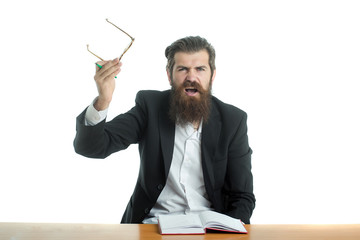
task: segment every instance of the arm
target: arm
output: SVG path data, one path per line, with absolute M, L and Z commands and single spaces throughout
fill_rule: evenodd
M 102 121 L 94 126 L 85 125 L 84 121 L 86 110 L 85 110 L 77 117 L 76 126 L 76 136 L 74 140 L 74 148 L 77 153 L 87 157 L 96 158 L 105 158 L 113 153 L 127 148 L 131 144 L 136 143 L 140 140 L 147 125 L 146 108 L 146 101 L 139 92 L 136 98 L 136 105 L 132 109 L 125 113 L 119 115 L 109 122 Z
M 116 58 L 112 61 L 97 62 L 102 68 L 96 67 L 96 73 L 94 77 L 98 91 L 98 96 L 94 102 L 93 106 L 91 106 L 77 117 L 76 131 L 77 131 L 74 143 L 75 152 L 88 157 L 99 158 L 104 158 L 117 151 L 127 148 L 132 143 L 136 142 L 139 137 L 140 132 L 139 128 L 142 123 L 142 115 L 140 107 L 135 107 L 125 114 L 119 116 L 109 123 L 105 123 L 105 119 L 101 118 L 99 115 L 93 119 L 89 118 L 92 112 L 95 116 L 100 112 L 106 112 L 106 109 L 109 107 L 115 87 L 115 80 L 114 78 L 120 71 L 121 64 Z

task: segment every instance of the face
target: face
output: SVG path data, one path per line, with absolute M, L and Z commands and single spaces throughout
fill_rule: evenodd
M 172 91 L 169 116 L 172 120 L 180 124 L 191 123 L 199 123 L 202 119 L 206 122 L 210 114 L 211 98 L 211 85 L 215 77 L 215 71 L 213 72 L 213 76 L 211 76 L 211 69 L 208 62 L 209 58 L 207 50 L 197 52 L 193 53 L 177 52 L 174 57 L 175 62 L 172 73 L 172 77 L 168 71 L 168 76 L 170 84 L 172 87 Z
M 170 85 L 176 88 L 180 86 L 185 86 L 183 90 L 184 97 L 185 96 L 197 98 L 200 98 L 201 88 L 208 91 L 215 77 L 215 69 L 212 77 L 211 75 L 211 69 L 209 63 L 209 56 L 207 50 L 202 50 L 194 53 L 177 52 L 174 57 L 175 63 L 172 72 L 172 80 L 171 77 L 171 73 L 167 72 Z

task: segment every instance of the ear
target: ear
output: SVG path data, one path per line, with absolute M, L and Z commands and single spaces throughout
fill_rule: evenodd
M 214 69 L 213 74 L 211 79 L 211 83 L 212 85 L 215 79 L 216 73 L 216 69 Z
M 168 69 L 167 68 L 167 73 L 169 84 L 172 85 L 172 83 L 170 73 Z

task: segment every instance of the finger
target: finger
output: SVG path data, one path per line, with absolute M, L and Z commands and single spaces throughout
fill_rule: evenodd
M 122 64 L 116 57 L 116 59 L 109 61 L 100 61 L 95 63 L 96 65 L 96 70 L 97 70 L 95 75 L 94 78 L 96 82 L 100 83 L 109 79 L 117 78 L 116 75 L 121 71 L 120 66 L 121 68 Z
M 109 61 L 99 61 L 95 63 L 96 71 L 97 72 L 101 70 L 99 69 L 103 69 L 101 68 Z
M 109 69 L 106 73 L 107 74 L 105 77 L 105 74 L 101 77 L 103 77 L 103 81 L 105 82 L 109 80 L 111 80 L 115 78 L 116 79 L 118 74 L 121 72 L 121 68 L 118 68 L 113 71 L 109 71 L 112 69 Z
M 108 61 L 99 61 L 95 63 L 96 67 L 96 73 L 99 73 L 101 76 L 106 70 L 107 69 L 117 62 L 115 58 L 114 60 Z
M 101 69 L 103 70 L 104 73 L 107 69 L 108 69 L 118 64 L 119 62 L 119 61 L 116 57 L 114 60 L 108 61 L 107 61 L 103 64 Z
M 103 81 L 103 77 L 101 77 L 101 76 L 103 72 L 103 67 L 110 61 L 99 61 L 95 63 L 96 72 L 95 73 L 94 80 L 97 82 L 101 82 Z
M 118 69 L 118 70 L 114 72 L 114 78 L 117 78 L 117 75 L 121 72 L 121 68 Z
M 122 64 L 120 62 L 116 61 L 117 63 L 114 65 L 113 66 L 114 61 L 112 64 L 108 63 L 106 63 L 101 70 L 102 71 L 99 71 L 101 77 L 104 78 L 108 78 L 106 77 L 113 75 L 116 71 L 116 74 L 118 74 Z

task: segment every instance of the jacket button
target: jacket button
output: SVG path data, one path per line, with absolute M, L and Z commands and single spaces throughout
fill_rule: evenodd
M 145 214 L 149 214 L 150 211 L 149 208 L 147 208 L 144 210 Z
M 160 183 L 157 187 L 158 190 L 162 190 L 163 189 L 163 185 L 161 184 Z

